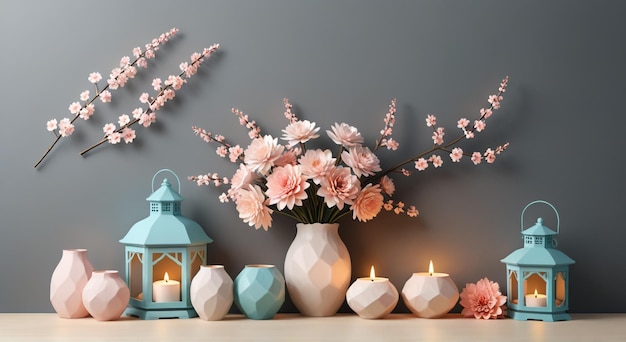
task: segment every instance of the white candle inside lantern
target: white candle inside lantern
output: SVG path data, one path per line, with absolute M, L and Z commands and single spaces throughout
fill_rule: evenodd
M 539 294 L 535 288 L 534 294 L 529 294 L 525 295 L 525 305 L 528 307 L 546 307 L 547 303 L 547 296 L 544 294 Z
M 175 280 L 170 280 L 167 272 L 164 273 L 164 279 L 153 282 L 153 288 L 152 286 L 153 296 L 153 302 L 175 302 L 180 301 L 180 282 Z
M 357 313 L 360 317 L 368 319 L 375 319 L 382 318 L 389 314 L 395 307 L 399 298 L 398 292 L 394 285 L 390 282 L 388 278 L 380 277 L 376 277 L 373 265 L 370 271 L 370 276 L 359 278 L 348 288 L 346 295 L 346 300 L 351 309 Z

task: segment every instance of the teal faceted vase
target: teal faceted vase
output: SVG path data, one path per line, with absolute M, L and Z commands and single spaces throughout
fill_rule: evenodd
M 236 305 L 245 316 L 250 319 L 263 320 L 272 319 L 281 307 L 285 299 L 285 281 L 283 275 L 278 271 L 274 265 L 260 265 L 246 265 L 242 271 L 237 276 L 234 281 L 234 301 Z

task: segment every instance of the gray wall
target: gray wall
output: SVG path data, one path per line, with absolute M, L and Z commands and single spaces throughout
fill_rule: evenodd
M 94 267 L 123 270 L 123 246 L 118 243 L 133 223 L 147 216 L 151 177 L 160 168 L 171 168 L 182 178 L 212 170 L 228 176 L 235 169 L 192 133 L 195 124 L 247 145 L 246 132 L 229 111 L 238 106 L 257 121 L 266 132 L 278 136 L 284 125 L 282 99 L 288 96 L 300 117 L 314 121 L 325 130 L 337 120 L 357 125 L 370 143 L 377 138 L 390 99 L 398 97 L 396 138 L 401 144 L 400 151 L 381 154 L 387 166 L 431 145 L 430 133 L 423 120 L 432 112 L 453 136 L 458 117 L 474 115 L 506 74 L 512 79 L 501 108 L 488 123 L 487 130 L 466 149 L 480 149 L 509 141 L 512 146 L 494 165 L 445 162 L 443 168 L 396 179 L 398 192 L 394 198 L 417 205 L 423 215 L 416 219 L 384 213 L 368 224 L 342 220 L 340 232 L 352 255 L 354 277 L 366 275 L 372 263 L 400 289 L 413 271 L 423 271 L 432 258 L 438 271 L 450 273 L 460 288 L 485 276 L 505 286 L 505 267 L 499 260 L 522 245 L 519 219 L 522 208 L 532 200 L 543 199 L 555 204 L 561 216 L 560 249 L 577 261 L 571 270 L 571 312 L 624 312 L 623 285 L 626 281 L 623 218 L 624 171 L 623 148 L 626 49 L 624 43 L 626 3 L 622 1 L 251 1 L 109 1 L 105 2 L 8 0 L 0 4 L 0 53 L 3 131 L 0 135 L 1 228 L 0 243 L 0 312 L 50 312 L 48 280 L 64 248 L 87 248 Z M 186 180 L 182 181 L 183 213 L 201 224 L 215 241 L 210 247 L 210 263 L 223 263 L 233 278 L 246 263 L 271 263 L 281 266 L 295 231 L 294 222 L 277 218 L 269 232 L 257 231 L 240 222 L 233 206 L 218 203 L 219 189 L 201 188 Z M 67 108 L 88 85 L 87 75 L 94 70 L 106 75 L 122 56 L 175 25 L 181 34 L 158 52 L 158 58 L 126 88 L 115 92 L 113 104 L 97 106 L 97 117 L 77 123 L 76 134 L 60 143 L 38 170 L 32 166 L 54 138 L 44 127 L 47 120 L 68 115 Z M 78 153 L 101 135 L 101 126 L 137 106 L 137 95 L 149 89 L 152 78 L 171 75 L 190 54 L 213 43 L 222 43 L 222 48 L 160 113 L 157 126 L 139 130 L 136 143 L 104 146 L 83 158 Z M 548 226 L 557 226 L 549 211 L 529 210 L 527 226 L 543 215 Z M 395 312 L 407 312 L 401 302 Z M 289 301 L 282 310 L 295 310 Z

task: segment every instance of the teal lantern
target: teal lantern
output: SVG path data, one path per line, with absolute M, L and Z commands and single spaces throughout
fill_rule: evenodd
M 555 237 L 560 231 L 560 221 L 558 213 L 555 207 L 546 201 L 538 200 L 528 204 L 523 210 L 521 216 L 521 225 L 524 247 L 515 251 L 500 261 L 506 264 L 507 274 L 507 295 L 508 303 L 507 315 L 517 320 L 530 320 L 555 321 L 570 320 L 570 316 L 567 312 L 569 303 L 569 265 L 574 264 L 575 261 L 556 248 L 557 244 Z M 542 218 L 538 218 L 536 224 L 529 228 L 524 230 L 524 212 L 532 205 L 538 203 L 546 204 L 554 210 L 557 220 L 557 232 L 545 226 L 544 227 Z
M 192 305 L 189 292 L 191 281 L 202 265 L 206 265 L 207 244 L 213 242 L 199 224 L 181 215 L 180 180 L 172 170 L 164 169 L 157 172 L 152 179 L 152 194 L 148 197 L 150 216 L 134 224 L 124 238 L 119 241 L 125 245 L 126 282 L 131 292 L 130 303 L 124 314 L 142 319 L 177 318 L 197 317 Z M 154 191 L 154 183 L 157 175 L 165 170 L 173 174 L 178 182 L 178 192 L 174 191 L 166 177 L 162 182 L 160 188 Z

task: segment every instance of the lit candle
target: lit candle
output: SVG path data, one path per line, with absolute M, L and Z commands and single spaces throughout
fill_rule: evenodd
M 175 302 L 180 301 L 180 282 L 175 280 L 170 280 L 167 272 L 165 272 L 164 279 L 153 282 L 152 293 L 153 291 L 153 302 Z
M 357 278 L 355 282 L 349 287 L 346 293 L 346 300 L 351 309 L 357 313 L 360 317 L 368 319 L 375 319 L 382 318 L 389 314 L 395 307 L 398 301 L 399 297 L 398 291 L 388 278 L 380 277 L 375 276 L 374 266 L 371 266 L 370 277 Z
M 543 294 L 538 294 L 537 290 L 535 288 L 534 294 L 529 294 L 525 295 L 525 305 L 528 307 L 546 307 L 547 303 L 547 296 Z
M 459 297 L 458 289 L 448 273 L 435 273 L 432 260 L 430 260 L 428 272 L 423 272 L 413 273 L 411 277 L 406 282 L 402 290 L 402 296 L 405 303 L 412 313 L 420 317 L 429 318 L 435 318 L 443 316 L 451 310 L 457 302 Z

